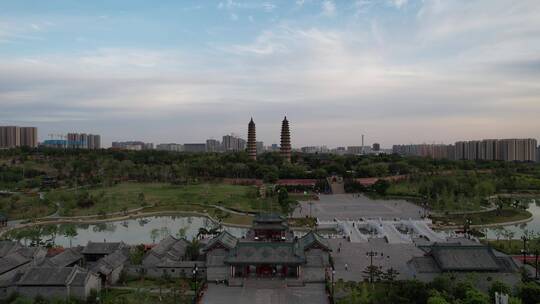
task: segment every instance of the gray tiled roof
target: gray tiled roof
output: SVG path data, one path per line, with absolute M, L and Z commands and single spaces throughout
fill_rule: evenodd
M 313 245 L 318 245 L 329 251 L 331 251 L 327 241 L 314 231 L 310 231 L 305 235 L 297 241 L 299 250 L 304 250 L 309 247 Z
M 272 222 L 277 223 L 285 221 L 285 218 L 282 216 L 278 214 L 270 213 L 262 213 L 256 215 L 253 221 L 256 222 L 265 222 L 267 223 Z
M 238 243 L 238 239 L 226 231 L 224 231 L 216 237 L 210 240 L 206 246 L 204 250 L 206 250 L 212 247 L 217 243 L 221 244 L 225 247 L 229 249 L 232 249 L 236 247 Z
M 433 245 L 430 253 L 433 257 L 439 268 L 443 271 L 496 271 L 501 269 L 490 247 L 484 246 L 470 246 L 466 245 L 452 246 L 441 246 L 437 244 Z
M 74 269 L 71 267 L 33 267 L 28 269 L 18 282 L 17 285 L 24 286 L 65 286 Z
M 21 247 L 20 243 L 16 242 L 8 241 L 0 241 L 0 258 L 4 257 L 5 256 L 19 248 L 21 248 Z
M 5 273 L 11 270 L 26 264 L 31 261 L 31 258 L 28 258 L 21 254 L 17 252 L 14 252 L 0 259 L 0 275 Z
M 302 257 L 296 255 L 295 244 L 290 242 L 239 242 L 236 247 L 225 260 L 227 263 L 264 263 L 287 264 L 300 264 L 306 260 Z
M 109 274 L 117 268 L 124 264 L 128 260 L 129 256 L 128 253 L 121 249 L 102 258 L 92 267 L 92 271 L 96 273 Z
M 76 250 L 71 248 L 70 248 L 68 249 L 67 249 L 61 253 L 49 259 L 49 263 L 50 262 L 54 265 L 61 267 L 65 267 L 74 263 L 78 261 L 83 258 L 82 254 Z
M 88 243 L 85 247 L 82 252 L 84 254 L 110 254 L 122 247 L 124 246 L 124 243 L 120 242 L 88 242 Z
M 27 258 L 31 259 L 40 251 L 46 252 L 46 249 L 42 247 L 21 247 L 16 250 L 17 253 Z
M 183 239 L 177 239 L 171 236 L 169 236 L 163 240 L 149 252 L 159 257 L 162 257 L 166 255 L 170 258 L 176 259 L 180 258 L 184 256 L 186 247 L 189 245 L 187 241 Z
M 415 257 L 409 262 L 416 272 L 421 273 L 437 273 L 442 272 L 433 258 L 429 256 L 425 256 L 427 257 Z

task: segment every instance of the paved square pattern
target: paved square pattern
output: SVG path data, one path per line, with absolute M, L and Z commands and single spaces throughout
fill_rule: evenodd
M 226 303 L 239 304 L 300 304 L 304 303 L 315 304 L 325 304 L 329 302 L 325 291 L 324 284 L 307 284 L 303 287 L 287 287 L 283 285 L 277 286 L 274 284 L 265 284 L 265 282 L 255 283 L 245 287 L 229 287 L 225 285 L 221 285 L 209 284 L 208 288 L 203 297 L 201 303 L 210 304 L 222 304 Z
M 370 263 L 370 258 L 365 254 L 370 251 L 378 252 L 377 256 L 373 260 L 374 266 L 382 266 L 384 272 L 391 267 L 399 272 L 398 279 L 412 279 L 413 275 L 406 263 L 415 256 L 421 256 L 425 253 L 414 244 L 388 244 L 382 239 L 371 239 L 366 243 L 350 243 L 343 239 L 328 239 L 329 244 L 332 249 L 332 255 L 334 260 L 335 272 L 335 280 L 343 279 L 345 281 L 361 281 L 365 280 L 363 272 Z M 337 249 L 341 246 L 341 250 Z
M 335 195 L 320 195 L 320 201 L 307 201 L 301 202 L 294 212 L 293 217 L 304 217 L 310 214 L 322 220 L 329 220 L 338 219 L 343 220 L 347 219 L 372 218 L 395 219 L 393 218 L 410 219 L 419 219 L 422 214 L 422 209 L 416 205 L 404 200 L 372 200 L 363 195 L 341 194 Z

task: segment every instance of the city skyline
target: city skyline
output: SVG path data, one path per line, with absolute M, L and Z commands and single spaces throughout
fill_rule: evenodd
M 294 123 L 294 147 L 315 145 L 346 146 L 360 143 L 360 134 L 366 134 L 366 143 L 379 142 L 384 148 L 397 144 L 442 142 L 446 143 L 483 138 L 538 138 L 540 105 L 539 98 L 540 9 L 537 1 L 434 1 L 392 0 L 370 1 L 244 1 L 236 0 L 205 2 L 192 1 L 151 3 L 117 1 L 91 5 L 86 2 L 57 0 L 53 2 L 7 1 L 0 4 L 0 125 L 31 125 L 39 128 L 39 140 L 43 141 L 51 133 L 83 132 L 101 134 L 104 148 L 116 141 L 135 139 L 147 142 L 197 142 L 231 132 L 245 135 L 245 117 L 257 117 L 257 138 L 269 144 L 279 142 L 279 118 L 286 114 Z

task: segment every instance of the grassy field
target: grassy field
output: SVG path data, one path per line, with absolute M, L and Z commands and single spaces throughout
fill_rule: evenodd
M 451 215 L 439 217 L 434 217 L 433 220 L 434 222 L 438 222 L 444 225 L 464 225 L 466 217 L 471 220 L 473 225 L 493 224 L 523 220 L 528 218 L 532 216 L 531 213 L 525 210 L 517 208 L 508 208 L 500 211 L 499 215 L 496 210 L 488 212 L 470 214 L 465 217 L 464 215 Z
M 491 240 L 487 241 L 488 244 L 494 248 L 498 250 L 507 254 L 517 255 L 521 254 L 521 250 L 523 249 L 523 241 L 521 240 L 504 240 L 500 239 L 502 240 Z M 486 242 L 485 240 L 484 243 Z
M 62 204 L 61 214 L 67 216 L 90 215 L 110 213 L 142 207 L 151 207 L 147 211 L 169 211 L 173 210 L 186 211 L 198 211 L 202 210 L 197 205 L 204 207 L 208 205 L 216 205 L 244 211 L 256 211 L 261 209 L 266 209 L 275 204 L 266 199 L 257 198 L 257 188 L 252 186 L 244 186 L 220 184 L 174 185 L 162 183 L 123 183 L 110 187 L 104 187 L 89 189 L 88 192 L 95 204 L 84 209 L 77 205 L 78 196 L 82 190 L 56 190 L 48 193 L 47 198 L 51 200 Z
M 28 194 L 28 195 L 17 194 L 17 199 L 12 198 L 14 196 L 0 197 L 0 213 L 7 215 L 10 220 L 24 219 L 28 219 L 46 216 L 54 212 L 55 208 L 53 204 L 40 200 L 38 194 L 32 195 Z

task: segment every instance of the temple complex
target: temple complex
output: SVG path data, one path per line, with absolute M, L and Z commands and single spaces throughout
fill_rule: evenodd
M 256 278 L 280 278 L 300 284 L 307 282 L 324 282 L 326 274 L 330 267 L 329 256 L 331 251 L 325 240 L 315 232 L 309 232 L 301 238 L 294 237 L 293 233 L 289 229 L 286 219 L 276 214 L 261 214 L 256 217 L 252 228 L 245 238 L 238 239 L 227 232 L 222 233 L 208 243 L 204 249 L 206 256 L 207 276 L 208 280 L 221 280 L 226 281 L 231 285 L 241 285 L 245 279 Z
M 251 119 L 248 125 L 248 134 L 247 149 L 248 155 L 251 160 L 256 160 L 257 156 L 256 135 L 256 129 L 255 124 L 252 118 Z
M 290 134 L 289 123 L 285 115 L 283 122 L 282 120 L 282 123 L 281 134 L 280 153 L 285 160 L 289 162 L 291 162 L 291 143 Z

